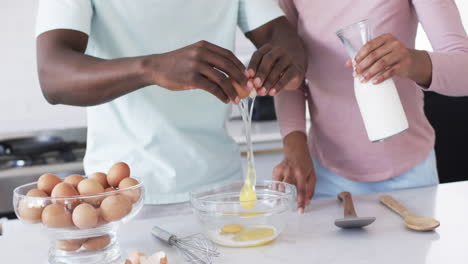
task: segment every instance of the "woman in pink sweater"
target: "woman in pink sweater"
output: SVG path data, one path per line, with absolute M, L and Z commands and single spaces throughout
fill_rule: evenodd
M 455 96 L 468 95 L 468 40 L 456 5 L 453 0 L 408 0 L 404 1 L 372 0 L 332 0 L 322 1 L 300 0 L 280 0 L 281 6 L 302 38 L 308 51 L 308 70 L 306 76 L 309 85 L 301 91 L 283 92 L 276 96 L 277 111 L 284 143 L 285 160 L 274 169 L 274 179 L 297 184 L 299 196 L 299 211 L 303 211 L 312 198 L 331 197 L 344 190 L 356 193 L 373 192 L 438 184 L 438 179 L 433 148 L 435 140 L 434 132 L 424 114 L 423 105 L 424 90 Z M 364 80 L 379 83 L 389 78 L 394 78 L 410 127 L 407 132 L 378 143 L 371 143 L 368 139 L 354 94 L 353 75 L 351 64 L 343 47 L 334 32 L 357 21 L 372 18 L 375 38 L 364 47 L 355 58 L 357 65 L 356 71 Z M 434 52 L 415 50 L 415 41 L 418 23 L 421 23 L 432 44 Z M 306 135 L 305 107 L 306 101 L 309 107 L 311 127 Z

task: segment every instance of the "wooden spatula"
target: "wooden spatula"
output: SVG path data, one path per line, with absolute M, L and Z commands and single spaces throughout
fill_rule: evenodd
M 335 220 L 335 225 L 342 228 L 361 228 L 365 226 L 369 225 L 375 221 L 375 217 L 358 217 L 355 210 L 352 198 L 352 195 L 348 192 L 343 192 L 338 195 L 338 199 L 343 202 L 344 210 L 344 218 L 338 219 Z

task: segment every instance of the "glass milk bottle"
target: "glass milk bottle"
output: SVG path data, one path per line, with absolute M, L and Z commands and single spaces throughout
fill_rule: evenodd
M 397 91 L 394 81 L 389 79 L 379 84 L 375 85 L 370 81 L 366 83 L 361 83 L 359 79 L 355 76 L 354 83 L 355 96 L 362 116 L 369 140 L 372 142 L 377 142 L 382 141 L 388 138 L 402 133 L 408 129 L 408 122 Z M 342 42 L 349 56 L 354 59 L 358 51 L 369 41 L 373 38 L 369 20 L 364 20 L 340 30 L 336 33 Z

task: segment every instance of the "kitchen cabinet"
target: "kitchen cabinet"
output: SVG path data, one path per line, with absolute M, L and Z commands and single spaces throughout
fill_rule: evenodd
M 221 255 L 216 264 L 262 263 L 277 264 L 289 263 L 300 264 L 320 263 L 335 264 L 351 263 L 356 264 L 392 264 L 396 263 L 427 264 L 465 264 L 468 257 L 466 246 L 468 210 L 463 210 L 463 205 L 468 204 L 468 182 L 460 182 L 425 188 L 396 191 L 389 193 L 417 214 L 437 218 L 442 224 L 435 232 L 420 233 L 406 229 L 400 217 L 378 202 L 378 194 L 369 194 L 354 197 L 357 213 L 361 216 L 373 216 L 377 218 L 373 224 L 363 229 L 353 230 L 340 230 L 334 224 L 334 220 L 343 216 L 343 210 L 340 203 L 335 199 L 314 200 L 304 215 L 292 214 L 285 230 L 276 241 L 263 247 L 242 249 L 218 247 Z M 155 224 L 181 236 L 200 232 L 200 228 L 187 204 L 160 206 L 145 206 L 138 218 L 124 225 L 119 235 L 121 248 L 124 253 L 133 248 L 145 253 L 152 253 L 163 249 L 168 255 L 170 263 L 184 263 L 177 251 L 156 240 L 150 234 L 151 229 Z M 4 262 L 13 262 L 19 264 L 46 263 L 48 246 L 47 238 L 41 234 L 36 226 L 25 225 L 17 221 L 9 220 L 3 226 L 4 235 L 0 237 L 0 258 Z

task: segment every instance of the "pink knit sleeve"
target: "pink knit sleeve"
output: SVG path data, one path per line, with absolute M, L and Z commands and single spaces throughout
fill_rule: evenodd
M 295 91 L 284 91 L 275 96 L 275 104 L 276 112 L 279 123 L 281 135 L 284 138 L 289 134 L 296 131 L 302 132 L 306 134 L 305 105 L 306 99 L 303 88 Z
M 306 133 L 305 108 L 306 97 L 303 88 L 296 91 L 284 91 L 275 96 L 275 106 L 281 134 L 283 138 L 293 132 L 298 131 Z M 282 8 L 293 27 L 297 30 L 298 13 L 293 0 L 279 0 L 280 7 Z
M 429 53 L 432 61 L 433 69 L 432 83 L 428 90 L 450 96 L 468 96 L 468 38 L 465 30 L 463 26 L 459 11 L 454 0 L 412 0 L 420 21 L 432 45 L 434 52 Z
M 282 8 L 286 15 L 286 16 L 295 29 L 297 29 L 298 18 L 298 14 L 297 10 L 295 6 L 294 0 L 279 0 L 279 4 L 281 8 Z

